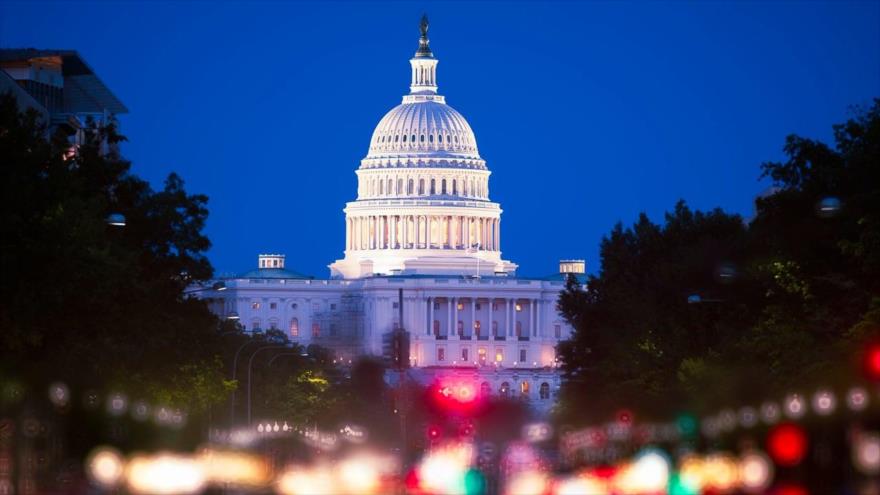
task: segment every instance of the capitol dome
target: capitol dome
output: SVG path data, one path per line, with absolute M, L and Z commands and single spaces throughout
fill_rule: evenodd
M 419 95 L 407 95 L 402 103 L 387 113 L 380 121 L 373 133 L 367 158 L 415 157 L 422 156 L 438 157 L 443 156 L 479 159 L 475 136 L 470 126 L 463 116 L 437 96 L 414 98 Z
M 332 276 L 352 279 L 384 274 L 413 275 L 481 276 L 507 275 L 514 273 L 517 265 L 501 258 L 500 204 L 491 201 L 489 193 L 490 171 L 479 154 L 474 132 L 463 116 L 447 104 L 444 97 L 437 92 L 437 61 L 429 47 L 427 18 L 423 17 L 420 27 L 419 49 L 410 61 L 411 69 L 410 93 L 403 96 L 403 102 L 385 114 L 374 129 L 367 154 L 356 173 L 358 180 L 357 199 L 346 204 L 346 238 L 345 257 L 330 265 Z

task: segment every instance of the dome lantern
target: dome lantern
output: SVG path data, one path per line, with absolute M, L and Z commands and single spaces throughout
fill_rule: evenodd
M 436 69 L 438 61 L 433 55 L 429 47 L 429 41 L 427 34 L 429 25 L 427 16 L 423 15 L 420 24 L 420 29 L 421 35 L 419 41 L 419 47 L 414 57 L 410 60 L 412 71 L 411 94 L 437 94 Z

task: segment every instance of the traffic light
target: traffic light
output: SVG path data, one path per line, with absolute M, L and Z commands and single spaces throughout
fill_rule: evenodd
M 868 379 L 874 382 L 880 382 L 880 344 L 872 344 L 866 349 L 863 364 L 865 374 Z

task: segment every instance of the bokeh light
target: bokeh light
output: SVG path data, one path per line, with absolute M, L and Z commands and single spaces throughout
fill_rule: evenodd
M 798 419 L 802 417 L 806 414 L 806 404 L 804 399 L 798 394 L 790 394 L 783 401 L 785 413 L 788 418 L 793 419 Z
M 70 401 L 70 391 L 66 384 L 59 382 L 54 382 L 49 387 L 48 395 L 51 402 L 57 407 L 62 408 L 68 405 Z
M 740 457 L 739 468 L 739 483 L 742 490 L 748 493 L 765 493 L 765 490 L 772 484 L 774 470 L 772 462 L 763 454 L 756 452 L 749 452 Z
M 98 447 L 90 453 L 86 461 L 86 471 L 90 479 L 95 483 L 103 488 L 110 489 L 118 485 L 121 480 L 124 473 L 125 463 L 124 459 L 117 449 L 109 447 Z
M 779 421 L 780 417 L 780 410 L 779 406 L 775 403 L 771 402 L 764 402 L 761 407 L 761 418 L 764 423 L 770 425 L 774 424 Z
M 808 440 L 805 433 L 801 427 L 792 423 L 783 423 L 775 427 L 768 433 L 767 440 L 767 451 L 771 457 L 778 465 L 786 467 L 794 466 L 800 463 L 806 453 L 808 445 Z
M 860 433 L 854 439 L 852 448 L 853 450 L 853 462 L 856 468 L 861 472 L 867 475 L 875 475 L 880 474 L 880 435 L 873 433 L 868 434 Z
M 200 463 L 191 457 L 173 454 L 163 453 L 151 456 L 141 455 L 132 457 L 126 468 L 126 480 L 129 490 L 136 494 L 167 495 L 175 494 L 180 495 L 202 492 L 206 481 L 204 471 Z
M 837 405 L 835 396 L 830 390 L 820 390 L 814 395 L 812 403 L 814 409 L 818 415 L 825 416 L 832 414 L 835 410 Z
M 869 396 L 866 390 L 861 387 L 854 387 L 847 392 L 847 405 L 852 411 L 859 412 L 867 408 L 869 404 Z

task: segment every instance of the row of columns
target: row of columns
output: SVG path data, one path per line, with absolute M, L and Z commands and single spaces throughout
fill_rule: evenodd
M 500 251 L 500 219 L 496 218 L 461 216 L 405 215 L 381 215 L 377 216 L 349 217 L 346 222 L 347 250 L 402 249 L 466 249 L 473 248 L 485 251 Z
M 364 179 L 364 190 L 360 191 L 359 197 L 397 197 L 406 196 L 411 197 L 439 195 L 449 195 L 476 198 L 488 198 L 486 179 L 470 180 L 440 177 L 431 177 L 429 178 L 421 178 L 417 180 L 412 178 Z
M 494 320 L 494 312 L 493 303 L 497 301 L 504 301 L 504 321 L 505 327 L 504 332 L 498 335 L 515 336 L 516 307 L 517 301 L 528 301 L 528 325 L 519 336 L 526 337 L 538 337 L 541 319 L 541 299 L 485 298 L 467 298 L 443 297 L 447 302 L 447 335 L 458 335 L 457 325 L 459 320 L 458 313 L 458 304 L 464 299 L 470 302 L 470 324 L 462 329 L 464 335 L 475 335 L 477 318 L 476 311 L 476 304 L 478 299 L 485 299 L 488 303 L 488 326 L 484 327 L 481 322 L 480 335 L 493 336 L 492 328 Z M 428 297 L 428 324 L 426 330 L 426 335 L 433 335 L 435 318 L 434 311 L 434 304 L 437 297 Z M 470 333 L 466 330 L 470 328 Z

